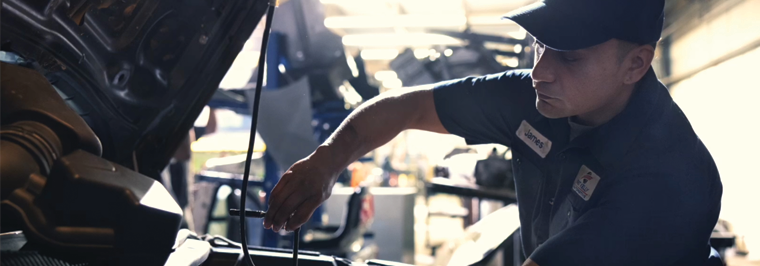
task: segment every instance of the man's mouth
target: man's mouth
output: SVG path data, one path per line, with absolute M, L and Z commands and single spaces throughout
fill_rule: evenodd
M 552 97 L 542 93 L 538 92 L 537 91 L 537 95 L 540 100 L 544 100 L 545 101 L 555 99 L 557 98 Z

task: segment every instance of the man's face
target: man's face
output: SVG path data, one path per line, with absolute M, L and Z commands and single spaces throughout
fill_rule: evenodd
M 540 43 L 535 44 L 535 65 L 532 72 L 533 83 L 537 94 L 536 108 L 541 114 L 549 118 L 560 118 L 588 114 L 603 109 L 617 100 L 618 93 L 623 85 L 624 72 L 620 59 L 619 41 L 613 39 L 604 43 L 589 48 L 572 51 L 557 51 L 546 47 Z

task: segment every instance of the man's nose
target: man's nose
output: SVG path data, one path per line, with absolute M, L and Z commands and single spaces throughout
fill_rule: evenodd
M 533 81 L 535 87 L 535 83 L 544 82 L 549 83 L 554 82 L 555 76 L 550 66 L 551 64 L 551 55 L 546 54 L 552 52 L 547 50 L 543 53 L 535 58 L 535 63 L 531 74 Z

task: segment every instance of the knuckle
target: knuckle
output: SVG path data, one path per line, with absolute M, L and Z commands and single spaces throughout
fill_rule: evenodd
M 318 197 L 318 199 L 321 203 L 322 202 L 328 199 L 331 195 L 331 189 L 326 189 L 328 190 L 323 190 Z

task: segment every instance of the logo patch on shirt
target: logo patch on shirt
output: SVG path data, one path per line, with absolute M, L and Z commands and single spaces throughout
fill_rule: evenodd
M 600 179 L 600 177 L 583 164 L 573 184 L 573 191 L 586 201 L 588 201 L 592 195 Z
M 549 152 L 551 148 L 552 142 L 537 131 L 533 128 L 530 124 L 523 120 L 521 124 L 516 133 L 517 136 L 522 140 L 533 150 L 542 158 L 545 158 Z

